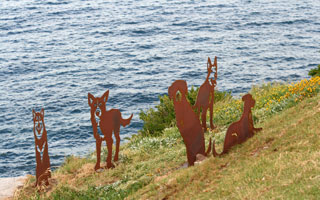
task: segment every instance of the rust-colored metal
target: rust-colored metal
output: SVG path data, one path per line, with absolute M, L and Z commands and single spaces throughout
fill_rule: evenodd
M 169 99 L 173 100 L 176 117 L 176 123 L 185 144 L 187 153 L 188 165 L 192 166 L 196 160 L 196 155 L 198 154 L 207 155 L 211 149 L 211 144 L 205 153 L 205 140 L 203 131 L 200 122 L 199 118 L 194 112 L 190 104 L 187 100 L 186 97 L 188 90 L 186 81 L 182 80 L 175 80 L 172 84 L 168 89 Z M 178 97 L 177 92 L 181 92 Z
M 116 142 L 116 150 L 114 158 L 114 162 L 118 161 L 118 157 L 120 144 L 120 124 L 124 127 L 129 124 L 133 116 L 133 114 L 127 119 L 123 119 L 119 109 L 113 109 L 106 111 L 106 103 L 108 99 L 109 93 L 109 89 L 100 97 L 94 97 L 92 94 L 88 93 L 88 103 L 90 107 L 91 119 L 92 126 L 93 130 L 93 134 L 96 140 L 96 145 L 97 161 L 94 169 L 96 170 L 101 169 L 100 164 L 101 144 L 104 139 L 107 144 L 108 153 L 106 161 L 106 168 L 113 168 L 114 164 L 111 162 L 112 158 L 112 148 L 113 142 L 112 135 L 113 131 L 115 136 Z M 98 130 L 98 125 L 102 133 L 105 137 L 100 137 Z M 98 118 L 99 122 L 96 122 Z
M 215 149 L 215 142 L 213 142 L 213 155 L 216 156 L 223 154 L 228 152 L 232 146 L 245 142 L 248 138 L 252 137 L 255 133 L 262 130 L 262 128 L 255 128 L 253 124 L 252 113 L 251 109 L 253 108 L 255 104 L 255 100 L 253 99 L 251 94 L 247 94 L 242 97 L 242 101 L 244 101 L 244 110 L 242 115 L 239 121 L 232 123 L 227 130 L 227 132 L 225 138 L 224 145 L 222 153 L 218 154 Z
M 199 114 L 201 109 L 202 109 L 201 116 L 203 130 L 205 131 L 207 130 L 206 121 L 206 116 L 208 108 L 209 108 L 210 114 L 210 128 L 213 129 L 216 127 L 213 124 L 213 112 L 214 94 L 214 90 L 216 85 L 217 77 L 217 57 L 215 57 L 214 62 L 214 64 L 212 64 L 211 60 L 208 56 L 207 67 L 207 75 L 206 79 L 202 85 L 200 86 L 199 90 L 195 104 L 193 108 L 198 110 Z M 212 69 L 213 65 L 215 68 L 215 72 L 214 79 L 211 78 L 209 83 L 209 78 L 211 73 L 213 72 Z
M 35 145 L 36 165 L 36 181 L 35 186 L 40 186 L 44 185 L 48 186 L 49 184 L 48 178 L 51 178 L 50 164 L 50 160 L 48 152 L 47 132 L 45 127 L 44 118 L 44 109 L 40 109 L 42 110 L 39 112 L 35 112 L 35 110 L 32 110 L 33 115 L 33 119 L 34 125 L 33 129 L 35 141 Z

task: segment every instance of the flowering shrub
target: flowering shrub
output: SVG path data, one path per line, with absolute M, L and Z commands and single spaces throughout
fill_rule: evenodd
M 264 119 L 265 117 L 270 116 L 285 109 L 289 108 L 295 105 L 299 102 L 306 98 L 311 97 L 315 95 L 320 92 L 320 76 L 314 76 L 310 80 L 304 79 L 297 83 L 285 84 L 275 83 L 271 83 L 253 87 L 249 93 L 251 93 L 256 101 L 255 107 L 253 109 L 253 119 L 255 123 Z M 214 105 L 214 116 L 213 120 L 215 125 L 220 125 L 225 126 L 230 124 L 240 119 L 243 111 L 243 102 L 239 99 L 230 98 L 224 101 Z
M 259 117 L 263 117 L 272 115 L 272 114 L 293 106 L 304 99 L 315 95 L 320 92 L 320 76 L 314 76 L 310 80 L 304 79 L 297 83 L 292 83 L 288 85 L 283 84 L 265 85 L 259 88 L 254 88 L 252 91 L 253 95 L 256 100 L 256 105 L 255 109 Z
M 139 116 L 144 123 L 142 128 L 139 132 L 144 136 L 156 136 L 161 135 L 163 130 L 166 128 L 175 126 L 176 122 L 175 121 L 175 113 L 173 103 L 166 94 L 162 96 L 159 96 L 160 103 L 153 108 L 151 108 L 145 111 L 141 110 Z M 198 87 L 194 87 L 192 86 L 188 93 L 187 98 L 191 105 L 195 104 L 196 99 L 199 89 Z M 230 92 L 225 92 L 215 91 L 215 102 L 221 101 L 226 98 L 230 98 L 231 96 Z
M 308 75 L 313 76 L 320 76 L 320 65 L 317 66 L 319 67 L 310 70 L 308 74 Z
M 295 100 L 296 102 L 299 101 L 303 100 L 306 97 L 311 97 L 320 92 L 320 78 L 319 76 L 315 76 L 308 80 L 305 79 L 296 84 L 292 84 L 289 86 L 287 94 L 286 93 L 285 97 L 295 96 L 296 97 Z
M 310 80 L 304 79 L 297 83 L 286 84 L 276 83 L 270 83 L 259 86 L 254 86 L 249 93 L 251 93 L 256 101 L 255 107 L 253 109 L 253 119 L 255 123 L 265 119 L 265 118 L 283 110 L 291 107 L 306 98 L 311 97 L 320 92 L 320 76 L 313 76 Z M 154 109 L 150 109 L 145 112 L 141 110 L 140 117 L 144 122 L 143 129 L 139 132 L 144 136 L 154 136 L 161 135 L 163 130 L 166 128 L 175 126 L 175 116 L 173 104 L 165 94 L 164 96 L 160 96 L 160 104 L 156 105 Z M 213 110 L 213 121 L 214 125 L 222 126 L 226 126 L 240 119 L 243 111 L 243 103 L 240 97 L 236 99 L 231 96 L 230 93 L 215 91 L 215 102 Z M 198 90 L 193 88 L 188 92 L 188 99 L 191 104 L 194 104 Z M 207 114 L 207 121 L 209 121 L 209 111 Z
M 239 120 L 240 117 L 242 113 L 243 107 L 243 102 L 239 99 L 229 98 L 219 104 L 215 104 L 213 110 L 213 121 L 214 125 L 226 125 L 238 120 Z M 209 119 L 208 116 L 207 119 Z

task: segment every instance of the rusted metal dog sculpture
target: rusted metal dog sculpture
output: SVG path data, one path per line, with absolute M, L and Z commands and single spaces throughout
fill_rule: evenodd
M 217 75 L 217 57 L 215 57 L 213 65 L 212 63 L 209 57 L 208 56 L 207 67 L 207 75 L 206 79 L 202 85 L 200 87 L 197 97 L 195 105 L 192 107 L 197 109 L 200 114 L 200 109 L 202 109 L 201 117 L 203 130 L 205 131 L 207 130 L 206 123 L 206 116 L 208 108 L 209 108 L 210 114 L 210 128 L 213 129 L 215 128 L 212 121 L 213 121 L 213 112 L 214 94 L 214 90 L 216 85 Z M 209 78 L 212 71 L 212 66 L 215 66 L 215 71 L 214 80 L 211 78 L 209 83 Z
M 186 81 L 182 80 L 175 80 L 172 84 L 168 89 L 169 99 L 173 100 L 176 117 L 176 123 L 181 135 L 186 146 L 188 165 L 192 166 L 196 160 L 196 155 L 198 154 L 207 155 L 211 150 L 211 146 L 210 144 L 206 153 L 205 150 L 205 143 L 204 134 L 200 122 L 199 118 L 193 111 L 191 106 L 187 100 L 186 97 L 188 90 Z M 180 97 L 181 98 L 177 99 L 177 94 L 178 90 L 180 93 Z
M 40 112 L 36 112 L 32 110 L 33 115 L 33 119 L 34 125 L 33 129 L 35 141 L 35 145 L 36 165 L 36 181 L 35 186 L 43 186 L 43 182 L 47 187 L 49 184 L 48 178 L 51 178 L 50 164 L 50 160 L 48 152 L 47 132 L 45 127 L 44 120 L 44 109 L 40 109 L 42 110 Z
M 91 119 L 92 126 L 93 130 L 93 134 L 96 140 L 97 162 L 94 169 L 96 170 L 100 169 L 100 162 L 101 144 L 104 139 L 107 142 L 108 154 L 106 161 L 107 165 L 105 167 L 110 168 L 114 167 L 113 163 L 111 162 L 112 158 L 112 147 L 113 143 L 112 134 L 113 131 L 116 139 L 116 150 L 114 158 L 114 162 L 118 161 L 119 148 L 120 144 L 120 124 L 124 127 L 129 124 L 133 116 L 133 114 L 127 119 L 123 119 L 119 110 L 120 109 L 113 109 L 106 111 L 106 103 L 108 99 L 109 93 L 109 89 L 100 97 L 94 97 L 92 94 L 88 93 L 88 103 L 90 107 Z M 98 130 L 98 124 L 101 131 L 104 137 L 100 137 Z M 99 122 L 97 122 L 96 115 L 98 118 Z
M 213 155 L 216 156 L 226 153 L 230 150 L 231 147 L 237 144 L 240 144 L 246 141 L 246 140 L 254 135 L 254 133 L 262 130 L 262 128 L 254 128 L 251 109 L 253 108 L 255 104 L 255 100 L 253 99 L 251 94 L 247 94 L 242 97 L 242 99 L 244 102 L 244 110 L 240 120 L 231 124 L 228 129 L 225 138 L 224 145 L 222 153 L 218 154 L 215 149 L 215 142 L 213 142 Z

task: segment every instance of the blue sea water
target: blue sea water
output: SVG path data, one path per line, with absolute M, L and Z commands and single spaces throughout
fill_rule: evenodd
M 87 96 L 88 92 L 100 97 L 108 88 L 110 92 L 107 108 L 119 108 L 124 118 L 134 114 L 130 126 L 121 129 L 121 139 L 136 133 L 143 125 L 138 115 L 140 111 L 153 107 L 158 101 L 158 95 L 165 94 L 169 85 L 176 79 L 186 79 L 189 85 L 200 85 L 206 77 L 206 65 L 207 57 L 218 56 L 218 89 L 224 91 L 232 91 L 234 95 L 247 92 L 253 84 L 260 84 L 271 81 L 296 81 L 307 77 L 308 70 L 320 64 L 320 2 L 311 0 L 226 0 L 222 1 L 166 0 L 105 1 L 97 0 L 51 0 L 47 1 L 31 0 L 2 0 L 0 4 L 0 177 L 16 176 L 35 173 L 35 161 L 32 110 L 45 109 L 45 123 L 48 134 L 49 150 L 52 165 L 57 166 L 62 163 L 64 157 L 72 154 L 83 156 L 95 150 L 95 142 L 92 133 Z

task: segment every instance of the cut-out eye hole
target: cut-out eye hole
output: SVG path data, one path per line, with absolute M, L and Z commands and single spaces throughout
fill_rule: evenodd
M 99 103 L 99 107 L 103 106 L 102 105 L 102 103 Z
M 95 103 L 94 106 L 95 107 L 98 105 Z
M 176 100 L 179 101 L 181 100 L 182 95 L 180 91 L 179 90 L 176 94 Z

